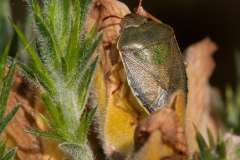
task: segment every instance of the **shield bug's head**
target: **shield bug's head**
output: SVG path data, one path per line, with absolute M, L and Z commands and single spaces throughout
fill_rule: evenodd
M 134 27 L 138 27 L 143 24 L 147 22 L 148 17 L 146 17 L 142 16 L 137 13 L 131 13 L 126 15 L 125 14 L 124 18 L 119 17 L 117 16 L 111 15 L 104 18 L 103 21 L 104 21 L 109 18 L 111 17 L 118 18 L 122 20 L 120 24 L 121 24 L 125 27 L 123 28 Z
M 145 23 L 146 23 L 148 18 L 152 18 L 151 17 L 151 15 L 149 14 L 142 8 L 141 3 L 142 5 L 142 0 L 140 0 L 137 9 L 135 9 L 135 12 L 137 13 L 131 13 L 126 15 L 122 18 L 123 17 L 120 17 L 113 15 L 108 16 L 103 19 L 104 22 L 107 19 L 112 17 L 121 19 L 121 21 L 120 25 L 124 26 L 123 27 L 123 28 L 134 27 L 138 27 Z M 149 15 L 150 15 L 150 17 L 148 17 Z
M 137 27 L 147 22 L 147 17 L 144 17 L 136 13 L 130 13 L 132 14 L 127 14 L 124 18 L 125 24 L 125 28 L 130 27 Z

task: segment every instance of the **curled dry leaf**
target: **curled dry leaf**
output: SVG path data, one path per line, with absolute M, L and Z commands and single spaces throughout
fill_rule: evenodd
M 59 142 L 40 137 L 37 137 L 24 131 L 25 130 L 49 130 L 49 128 L 43 120 L 38 113 L 39 112 L 47 117 L 47 112 L 43 102 L 39 95 L 39 89 L 35 86 L 25 80 L 23 76 L 20 76 L 18 72 L 15 72 L 14 77 L 14 81 L 12 85 L 9 97 L 6 112 L 7 115 L 11 111 L 16 104 L 21 103 L 21 106 L 18 111 L 14 117 L 10 122 L 6 128 L 5 135 L 8 141 L 7 142 L 8 150 L 18 145 L 17 158 L 24 160 L 49 160 L 50 157 L 53 160 L 57 160 L 67 156 L 63 154 L 63 152 L 58 149 Z M 6 75 L 8 70 L 6 69 Z
M 98 18 L 98 27 L 100 32 L 103 32 L 103 40 L 98 49 L 98 53 L 101 57 L 101 61 L 96 73 L 96 77 L 94 81 L 94 86 L 95 94 L 98 100 L 99 109 L 97 114 L 98 120 L 99 132 L 103 145 L 104 151 L 109 158 L 116 159 L 124 159 L 126 156 L 133 143 L 133 137 L 135 128 L 138 121 L 147 115 L 131 92 L 127 82 L 123 66 L 119 58 L 119 54 L 115 44 L 111 42 L 117 41 L 121 31 L 121 19 L 110 17 L 103 21 L 104 18 L 112 15 L 120 17 L 123 17 L 131 11 L 121 2 L 114 0 L 100 0 L 93 2 L 88 21 L 88 28 L 91 28 Z
M 215 64 L 212 55 L 218 48 L 215 43 L 208 38 L 206 38 L 201 41 L 197 43 L 192 45 L 188 48 L 187 48 L 185 56 L 186 56 L 185 60 L 187 63 L 188 86 L 189 90 L 187 104 L 187 113 L 186 111 L 187 119 L 187 123 L 189 130 L 187 131 L 188 135 L 188 141 L 191 154 L 192 153 L 197 150 L 197 144 L 195 136 L 195 131 L 193 128 L 193 123 L 199 131 L 207 141 L 207 128 L 209 128 L 215 140 L 217 139 L 218 129 L 219 124 L 216 118 L 217 112 L 212 101 L 211 96 L 212 89 L 209 83 L 209 79 L 215 67 Z
M 107 77 L 113 65 L 117 63 L 119 60 L 119 56 L 118 51 L 116 47 L 116 44 L 112 44 L 112 41 L 117 41 L 118 38 L 121 32 L 121 19 L 117 18 L 111 17 L 103 21 L 103 19 L 107 17 L 112 15 L 120 17 L 124 17 L 126 14 L 130 13 L 130 11 L 126 5 L 116 0 L 95 0 L 92 4 L 90 11 L 90 13 L 88 19 L 88 32 L 96 22 L 97 20 L 98 30 L 99 32 L 103 32 L 103 40 L 98 49 L 98 53 L 100 53 L 101 57 L 101 66 L 106 79 L 108 80 L 108 78 Z
M 115 89 L 117 84 L 110 82 L 110 77 L 112 66 L 119 61 L 119 56 L 118 51 L 115 44 L 111 44 L 111 40 L 117 40 L 120 33 L 121 28 L 120 23 L 121 20 L 117 18 L 110 18 L 104 21 L 103 20 L 106 16 L 114 15 L 122 17 L 128 13 L 130 13 L 129 9 L 122 3 L 118 1 L 114 0 L 96 0 L 92 3 L 87 21 L 88 21 L 87 25 L 88 33 L 96 22 L 97 24 L 99 32 L 103 32 L 103 40 L 100 44 L 96 53 L 100 54 L 101 60 L 96 72 L 96 77 L 94 81 L 94 88 L 98 99 L 98 103 L 100 107 L 99 111 L 99 115 L 105 115 L 106 106 L 108 103 L 108 98 L 112 91 L 115 86 Z M 100 122 L 102 125 L 104 122 L 104 116 L 99 118 Z
M 144 159 L 153 160 L 179 159 L 183 160 L 187 159 L 188 152 L 185 133 L 184 122 L 184 115 L 185 109 L 184 94 L 182 91 L 178 91 L 173 94 L 170 102 L 168 106 L 159 110 L 153 113 L 146 118 L 140 122 L 135 131 L 134 140 L 134 149 L 132 155 L 133 159 L 140 160 L 146 160 Z

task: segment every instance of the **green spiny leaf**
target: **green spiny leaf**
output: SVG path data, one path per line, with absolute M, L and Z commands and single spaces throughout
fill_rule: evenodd
M 58 4 L 57 2 L 56 4 L 56 0 L 47 0 L 49 1 L 45 1 L 43 2 L 44 6 L 44 10 L 46 11 L 43 11 L 44 17 L 46 24 L 50 26 L 50 25 L 54 24 L 52 22 L 54 21 L 55 15 L 55 9 Z M 52 25 L 51 27 L 53 27 Z
M 97 24 L 96 22 L 89 33 L 88 37 L 86 39 L 81 47 L 81 51 L 79 52 L 82 52 L 82 50 L 87 50 L 88 48 L 92 43 L 94 39 L 94 37 L 97 31 Z
M 64 46 L 64 49 L 66 45 L 67 46 L 66 42 L 69 41 L 71 28 L 71 22 L 72 24 L 71 19 L 72 21 L 71 12 L 71 1 L 67 0 L 61 0 L 60 3 L 61 3 L 60 6 L 62 6 L 63 13 L 61 17 L 62 17 L 62 23 L 61 28 L 62 30 L 60 38 L 59 37 L 60 42 L 60 46 Z
M 86 113 L 87 112 L 85 112 L 81 119 L 80 125 L 78 131 L 78 138 L 80 141 L 80 143 L 83 143 L 84 141 L 84 129 L 86 121 L 86 116 L 87 118 Z
M 83 115 L 79 125 L 80 116 L 84 109 L 90 86 L 99 58 L 98 57 L 91 61 L 94 57 L 92 56 L 102 37 L 102 33 L 94 42 L 95 32 L 97 27 L 93 28 L 88 38 L 84 42 L 85 36 L 85 22 L 88 6 L 89 8 L 89 0 L 74 1 L 60 0 L 54 0 L 48 1 L 50 6 L 44 7 L 42 12 L 40 8 L 36 1 L 37 0 L 30 0 L 33 10 L 35 19 L 39 32 L 39 48 L 44 66 L 42 70 L 30 64 L 31 69 L 24 71 L 32 77 L 36 77 L 37 78 L 36 82 L 40 82 L 46 92 L 43 98 L 48 107 L 50 114 L 53 119 L 52 121 L 41 115 L 43 118 L 57 134 L 57 138 L 61 137 L 61 140 L 68 142 L 61 145 L 65 150 L 76 158 L 91 158 L 91 152 L 86 142 L 85 138 L 89 127 L 93 118 L 96 108 L 95 108 L 90 112 L 88 117 Z M 43 132 L 33 131 L 37 135 L 49 137 L 54 137 L 55 135 Z M 79 144 L 79 140 L 77 139 L 78 129 L 82 127 L 82 144 Z M 57 87 L 55 89 L 54 95 L 49 91 L 53 86 Z M 74 83 L 68 83 L 68 79 L 75 81 Z M 64 81 L 70 85 L 63 85 Z M 78 97 L 74 98 L 76 91 Z M 64 3 L 68 5 L 66 7 L 62 5 Z M 67 45 L 61 44 L 67 41 Z M 79 47 L 85 45 L 82 50 Z M 69 93 L 64 93 L 65 90 L 70 92 Z M 66 25 L 66 29 L 62 27 Z M 73 92 L 69 90 L 73 88 Z M 79 97 L 80 93 L 83 97 Z M 81 110 L 78 112 L 79 107 Z M 76 5 L 72 5 L 73 2 Z M 76 9 L 73 11 L 70 9 Z M 68 48 L 64 48 L 65 45 Z M 47 83 L 49 79 L 49 84 Z
M 59 126 L 63 125 L 61 121 L 59 116 L 58 111 L 50 97 L 45 93 L 43 91 L 42 96 L 42 97 L 44 101 L 46 106 L 49 113 L 53 119 L 57 124 Z
M 87 56 L 91 57 L 89 56 L 91 56 L 91 52 L 88 52 L 88 50 L 92 43 L 93 43 L 94 37 L 97 31 L 97 25 L 96 22 L 89 33 L 88 37 L 86 39 L 82 45 L 79 52 L 78 53 L 78 60 L 81 56 L 81 58 Z M 88 59 L 90 58 L 86 58 L 86 62 Z M 84 63 L 86 63 L 85 61 Z
M 92 55 L 93 52 L 95 51 L 99 44 L 102 38 L 103 34 L 100 34 L 96 39 L 91 46 L 89 46 L 86 48 L 85 49 L 83 48 L 80 49 L 81 55 L 81 57 L 79 59 L 78 64 L 75 66 L 75 72 L 77 74 L 80 72 L 76 72 L 77 71 L 82 70 L 80 69 L 85 68 L 83 67 L 87 65 L 86 64 L 89 60 Z M 77 77 L 76 75 L 75 77 Z
M 18 110 L 20 106 L 20 104 L 18 104 L 18 105 L 14 107 L 6 117 L 1 121 L 0 126 L 0 134 L 1 134 L 7 125 L 14 116 Z
M 62 126 L 62 127 L 66 127 L 66 129 L 68 129 L 67 126 L 67 124 L 64 118 L 64 115 L 61 107 L 59 103 L 57 106 L 57 107 L 60 120 L 63 125 Z
M 11 43 L 12 38 L 10 38 L 7 44 L 3 53 L 0 57 L 0 90 L 1 88 L 3 79 L 4 71 L 5 73 L 5 68 L 7 60 L 7 56 L 8 56 Z
M 196 136 L 200 152 L 199 155 L 199 160 L 203 160 L 207 159 L 205 160 L 209 159 L 210 160 L 212 158 L 211 153 L 211 152 L 208 147 L 204 139 L 199 131 L 197 131 Z
M 2 91 L 0 97 L 0 119 L 3 119 L 5 113 L 8 97 L 10 93 L 10 90 L 13 79 L 13 77 L 15 69 L 15 61 L 10 68 L 5 80 L 3 86 Z
M 80 146 L 80 144 L 68 142 L 64 142 L 59 145 L 59 148 L 65 152 L 73 156 L 75 160 L 82 159 L 93 159 L 93 157 L 91 157 L 91 152 L 87 145 L 81 144 Z
M 36 0 L 31 0 L 29 1 L 32 8 L 33 12 L 38 13 L 38 14 L 41 13 L 41 10 Z M 40 10 L 39 11 L 39 9 L 40 9 Z
M 78 56 L 77 59 L 79 59 L 78 62 L 78 64 L 74 66 L 74 75 L 71 77 L 73 77 L 71 81 L 75 81 L 75 79 L 79 79 L 79 75 L 80 75 L 83 73 L 78 71 L 81 70 L 83 70 L 84 66 L 86 66 L 93 53 L 96 49 L 96 48 L 100 42 L 102 38 L 102 34 L 98 36 L 94 43 L 92 44 L 93 39 L 96 31 L 96 25 L 94 25 L 90 33 L 90 34 L 83 44 L 78 52 Z
M 209 129 L 207 127 L 207 132 L 210 146 L 211 149 L 214 149 L 215 147 L 213 138 L 211 133 Z
M 45 75 L 47 74 L 43 74 L 47 72 L 42 73 L 33 63 L 29 62 L 29 66 L 30 66 L 37 79 L 40 83 L 42 87 L 43 87 L 45 91 L 49 93 L 50 95 L 54 96 L 56 95 L 56 91 L 54 86 L 53 84 L 53 80 L 47 75 L 49 74 Z
M 14 29 L 18 35 L 20 39 L 26 48 L 26 49 L 30 55 L 33 60 L 35 65 L 36 65 L 37 68 L 42 71 L 44 67 L 42 62 L 38 55 L 31 46 L 30 44 L 25 37 L 18 27 L 11 21 L 12 25 Z
M 0 158 L 3 157 L 4 152 L 6 147 L 6 141 L 2 142 L 0 144 Z
M 7 152 L 1 160 L 9 160 L 13 158 L 17 151 L 17 147 L 14 148 Z
M 11 57 L 16 57 L 16 56 L 18 52 L 19 45 L 18 41 L 19 43 L 19 38 L 16 32 L 14 31 L 11 42 L 9 53 L 8 55 Z
M 80 41 L 78 33 L 79 33 L 79 24 L 78 24 L 80 20 L 79 15 L 80 17 L 79 13 L 77 13 L 75 18 L 73 27 L 71 33 L 72 36 L 70 37 L 67 48 L 66 57 L 66 61 L 68 65 L 68 73 L 71 75 L 73 71 L 74 66 L 76 65 L 77 61 L 78 60 L 77 55 L 80 45 Z
M 32 81 L 32 82 L 37 83 L 37 82 L 34 75 L 33 74 L 32 70 L 31 69 L 20 62 L 17 62 L 16 64 L 18 67 L 19 71 L 21 71 L 26 77 Z
M 73 135 L 72 134 L 68 132 L 66 125 L 62 126 L 57 126 L 53 120 L 53 122 L 51 121 L 46 117 L 40 113 L 39 114 L 42 118 L 48 125 L 48 126 L 54 130 L 54 131 L 60 135 L 61 135 L 62 139 L 65 140 L 73 140 L 75 139 Z
M 82 108 L 85 106 L 89 90 L 91 82 L 93 78 L 93 76 L 95 72 L 99 59 L 99 57 L 96 57 L 94 61 L 91 65 L 86 71 L 82 77 L 82 79 L 78 89 L 78 99 L 81 105 L 81 109 Z
M 54 124 L 56 122 L 54 120 L 52 121 L 47 118 L 47 117 L 40 113 L 39 114 L 42 118 L 47 124 L 48 126 L 54 130 L 58 127 Z
M 226 142 L 222 141 L 218 144 L 217 148 L 217 152 L 221 160 L 227 159 L 226 158 L 226 148 L 225 143 Z
M 88 131 L 91 123 L 95 114 L 97 110 L 97 107 L 96 107 L 92 109 L 88 115 L 87 119 L 85 123 L 84 132 L 84 138 L 85 140 Z
M 84 26 L 85 28 L 84 24 L 85 25 L 86 18 L 89 2 L 89 0 L 81 0 L 80 3 L 81 6 L 80 13 L 81 11 L 80 18 L 79 24 L 80 22 L 79 27 L 80 25 L 79 32 L 80 30 L 80 35 L 84 36 L 85 35 L 81 33 L 85 30 Z
M 62 139 L 62 137 L 60 135 L 48 132 L 44 132 L 35 130 L 25 130 L 26 132 L 37 136 L 41 136 L 45 137 L 59 140 L 63 141 L 65 139 Z
M 81 122 L 79 127 L 78 138 L 79 140 L 80 138 L 80 142 L 84 142 L 85 139 L 91 123 L 93 119 L 95 113 L 97 109 L 97 107 L 96 107 L 92 109 L 88 115 L 88 118 L 86 115 L 86 111 L 84 114 L 82 118 L 81 117 Z
M 34 14 L 35 20 L 38 27 L 38 29 L 43 39 L 44 37 L 45 44 L 43 44 L 48 46 L 43 46 L 47 48 L 47 53 L 44 54 L 45 58 L 48 61 L 45 61 L 45 64 L 52 65 L 53 65 L 53 67 L 57 72 L 60 68 L 61 70 L 61 60 L 60 60 L 62 56 L 62 52 L 54 34 L 54 32 L 52 33 L 49 29 L 49 27 L 45 24 L 43 19 L 37 14 Z
M 68 69 L 66 68 L 68 68 L 67 63 L 63 57 L 61 57 L 62 67 L 62 71 L 64 76 L 68 75 L 67 74 Z

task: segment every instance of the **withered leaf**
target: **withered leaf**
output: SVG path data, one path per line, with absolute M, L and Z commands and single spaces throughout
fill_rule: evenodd
M 215 140 L 217 139 L 218 129 L 219 124 L 218 123 L 218 119 L 216 119 L 217 112 L 214 106 L 211 96 L 212 89 L 209 83 L 209 79 L 215 67 L 215 63 L 213 59 L 212 55 L 218 48 L 215 43 L 208 38 L 206 38 L 201 41 L 197 43 L 192 45 L 186 49 L 185 60 L 187 63 L 188 86 L 189 90 L 187 104 L 187 111 L 186 113 L 187 117 L 187 121 L 189 128 L 187 134 L 189 140 L 190 150 L 191 154 L 198 149 L 197 144 L 195 136 L 196 134 L 192 124 L 194 124 L 202 135 L 207 141 L 207 128 L 209 128 Z
M 176 108 L 183 100 L 175 101 L 180 98 L 175 97 L 167 107 L 161 109 L 153 113 L 146 118 L 140 122 L 135 131 L 134 140 L 134 150 L 135 158 L 139 160 L 148 158 L 146 159 L 152 160 L 165 158 L 165 159 L 169 158 L 170 159 L 176 157 L 186 159 L 187 155 L 188 155 L 184 124 L 181 122 L 182 117 L 179 117 Z M 184 95 L 179 95 L 183 92 L 177 92 L 177 94 L 173 94 L 173 96 L 180 96 L 184 97 Z M 182 110 L 183 115 L 184 110 Z

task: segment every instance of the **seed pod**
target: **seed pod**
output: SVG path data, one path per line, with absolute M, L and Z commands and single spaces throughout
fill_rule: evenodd
M 125 68 L 129 85 L 132 91 L 137 98 L 140 104 L 144 107 L 146 111 L 150 113 L 155 111 L 166 105 L 167 102 L 171 94 L 178 89 L 183 89 L 186 96 L 187 92 L 187 78 L 183 58 L 176 41 L 173 29 L 167 25 L 162 23 L 158 23 L 150 20 L 146 17 L 144 17 L 136 13 L 131 13 L 124 17 L 125 24 L 123 33 L 120 35 L 117 46 Z

